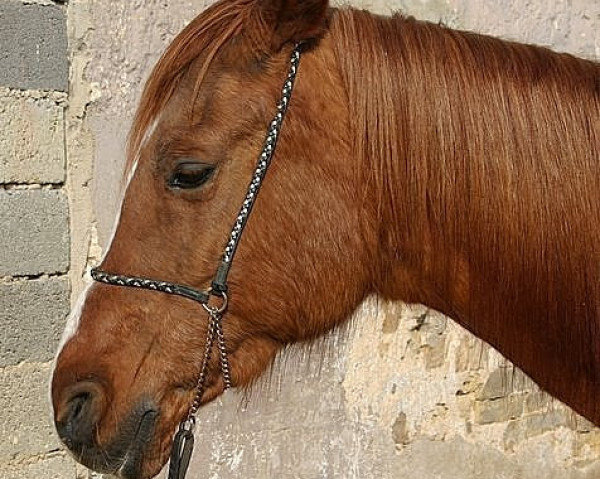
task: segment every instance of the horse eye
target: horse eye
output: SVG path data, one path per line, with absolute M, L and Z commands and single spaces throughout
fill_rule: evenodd
M 175 189 L 193 189 L 198 188 L 211 179 L 215 170 L 215 166 L 196 162 L 185 162 L 177 165 L 168 182 L 169 187 Z

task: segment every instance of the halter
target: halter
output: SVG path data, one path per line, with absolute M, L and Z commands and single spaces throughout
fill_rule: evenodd
M 230 268 L 242 234 L 275 151 L 280 132 L 291 97 L 301 54 L 301 45 L 297 43 L 292 52 L 287 77 L 282 89 L 276 113 L 268 128 L 266 138 L 243 203 L 231 232 L 220 263 L 210 286 L 207 290 L 201 290 L 185 285 L 147 278 L 116 274 L 96 268 L 91 269 L 91 277 L 96 281 L 110 285 L 147 289 L 184 297 L 197 302 L 205 309 L 209 317 L 204 354 L 196 386 L 196 394 L 186 417 L 180 424 L 174 438 L 169 469 L 169 479 L 184 479 L 192 453 L 194 440 L 193 431 L 195 424 L 195 417 L 200 405 L 205 389 L 208 367 L 215 341 L 219 352 L 219 360 L 225 390 L 233 387 L 222 325 L 222 319 L 228 305 L 227 280 Z M 212 305 L 210 301 L 213 296 L 221 301 L 219 306 Z

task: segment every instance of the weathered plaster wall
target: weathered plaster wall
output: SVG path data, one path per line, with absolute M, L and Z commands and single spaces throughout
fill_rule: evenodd
M 118 203 L 118 189 L 126 133 L 145 77 L 168 41 L 209 2 L 198 0 L 71 0 L 65 4 L 46 0 L 4 0 L 0 4 L 0 221 L 0 313 L 5 332 L 0 338 L 0 478 L 52 478 L 97 477 L 67 459 L 52 434 L 46 401 L 51 352 L 66 312 L 69 289 L 72 302 L 81 289 L 84 267 L 98 257 L 111 229 Z M 542 393 L 496 353 L 445 318 L 424 308 L 381 303 L 372 297 L 356 313 L 352 326 L 328 337 L 310 349 L 295 347 L 281 357 L 272 375 L 258 384 L 247 398 L 233 392 L 203 410 L 190 478 L 283 477 L 399 478 L 404 477 L 455 479 L 496 478 L 551 478 L 594 479 L 600 477 L 600 431 Z M 533 43 L 600 59 L 600 7 L 596 0 L 485 0 L 354 0 L 352 4 L 384 13 L 397 8 L 421 18 Z M 22 22 L 20 28 L 8 27 L 7 18 Z M 46 30 L 40 17 L 53 24 Z M 63 58 L 70 60 L 68 77 Z

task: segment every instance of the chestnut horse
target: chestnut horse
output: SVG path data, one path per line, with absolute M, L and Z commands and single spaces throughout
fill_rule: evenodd
M 244 234 L 229 279 L 230 304 L 223 325 L 233 384 L 242 388 L 262 374 L 285 344 L 313 339 L 342 323 L 367 295 L 425 304 L 446 314 L 503 353 L 544 389 L 598 425 L 600 418 L 600 64 L 542 48 L 498 40 L 400 16 L 380 17 L 358 9 L 330 9 L 326 0 L 222 0 L 204 11 L 169 46 L 148 80 L 130 137 L 125 194 L 117 227 L 100 267 L 115 273 L 160 279 L 203 289 L 209 285 L 250 180 L 296 42 L 305 42 L 294 93 L 271 166 Z M 192 403 L 208 328 L 203 309 L 190 299 L 149 291 L 94 283 L 88 286 L 68 324 L 51 382 L 56 426 L 63 441 L 86 466 L 130 478 L 150 478 L 166 463 L 174 431 Z M 213 354 L 201 403 L 212 401 L 225 389 L 217 357 Z

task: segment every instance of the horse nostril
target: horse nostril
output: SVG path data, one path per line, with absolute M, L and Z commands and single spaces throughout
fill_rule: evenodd
M 56 419 L 56 428 L 60 438 L 74 452 L 80 451 L 84 447 L 93 446 L 96 426 L 102 414 L 102 408 L 104 401 L 104 394 L 101 386 L 95 382 L 86 381 L 77 383 L 65 391 L 63 401 L 57 412 Z

